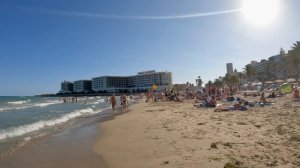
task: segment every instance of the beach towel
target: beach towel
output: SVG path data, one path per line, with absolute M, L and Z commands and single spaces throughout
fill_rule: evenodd
M 244 111 L 248 110 L 249 109 L 245 106 L 241 106 L 239 109 L 239 110 Z
M 222 105 L 223 104 L 217 104 L 216 107 L 218 107 Z

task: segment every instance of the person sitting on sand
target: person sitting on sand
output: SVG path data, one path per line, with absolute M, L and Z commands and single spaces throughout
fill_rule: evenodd
M 254 101 L 256 102 L 251 102 L 247 100 L 241 98 L 237 98 L 238 103 L 239 102 L 245 106 L 256 106 L 254 105 L 258 102 Z
M 216 97 L 214 96 L 213 95 L 209 103 L 209 107 L 216 107 L 217 105 Z
M 292 94 L 293 94 L 293 98 L 296 99 L 300 99 L 299 91 L 296 86 L 295 88 Z
M 183 102 L 183 100 L 180 100 L 182 99 L 178 96 L 180 95 L 176 95 L 174 101 L 177 102 Z
M 267 98 L 276 98 L 276 96 L 275 92 L 273 92 L 269 95 L 268 96 Z
M 239 110 L 242 106 L 242 102 L 237 102 L 239 103 L 235 103 L 233 106 L 233 110 Z
M 264 105 L 268 105 L 272 102 L 267 101 L 265 97 L 264 93 L 262 93 L 260 99 L 260 103 Z
M 217 105 L 216 97 L 214 96 L 211 97 L 207 95 L 203 102 L 198 106 L 196 105 L 193 106 L 202 107 L 216 107 Z

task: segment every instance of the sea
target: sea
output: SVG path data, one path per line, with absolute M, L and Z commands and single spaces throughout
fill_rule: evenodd
M 77 100 L 68 98 L 66 103 L 64 103 L 63 99 L 58 97 L 48 97 L 26 96 L 0 96 L 0 154 L 5 153 L 18 145 L 23 144 L 36 138 L 49 134 L 55 130 L 64 128 L 73 124 L 75 120 L 81 117 L 90 117 L 95 115 L 111 113 L 110 105 L 106 97 L 97 96 L 93 97 L 78 97 Z

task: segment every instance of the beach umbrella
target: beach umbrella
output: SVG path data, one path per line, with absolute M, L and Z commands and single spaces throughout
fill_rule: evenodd
M 286 83 L 282 84 L 279 88 L 280 92 L 283 94 L 288 94 L 292 92 L 293 91 L 292 86 L 290 83 Z
M 296 82 L 296 79 L 294 78 L 290 78 L 285 81 L 289 82 Z
M 243 87 L 247 87 L 248 85 L 249 84 L 244 84 Z
M 152 90 L 156 90 L 157 89 L 157 85 L 153 84 L 152 86 Z
M 282 80 L 275 80 L 275 83 L 284 83 L 284 81 Z
M 258 86 L 263 84 L 260 82 L 255 82 L 251 84 L 254 86 Z
M 264 84 L 271 84 L 275 83 L 271 81 L 268 81 L 264 82 Z

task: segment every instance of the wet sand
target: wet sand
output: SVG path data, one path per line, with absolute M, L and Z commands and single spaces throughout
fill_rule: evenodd
M 201 167 L 222 168 L 226 165 L 244 168 L 247 167 L 263 168 L 267 167 L 290 168 L 300 167 L 300 102 L 292 102 L 289 97 L 276 98 L 274 105 L 263 107 L 253 107 L 246 111 L 218 112 L 212 111 L 216 108 L 197 108 L 193 106 L 193 100 L 184 101 L 183 103 L 167 102 L 155 102 L 145 103 L 144 101 L 130 107 L 130 111 L 126 114 L 117 116 L 114 120 L 107 121 L 100 124 L 102 135 L 97 142 L 94 149 L 107 163 L 110 168 L 155 168 L 159 167 L 174 168 L 197 168 Z M 259 97 L 249 99 L 258 100 Z M 227 102 L 218 102 L 227 105 Z
M 89 121 L 86 123 L 69 128 L 54 134 L 34 140 L 17 150 L 13 154 L 0 158 L 0 168 L 66 168 L 70 167 L 75 168 L 106 168 L 107 165 L 100 155 L 93 152 L 93 145 L 95 141 L 100 135 L 98 124 L 101 121 L 98 119 L 92 122 Z M 91 120 L 89 119 L 82 119 L 85 120 Z

